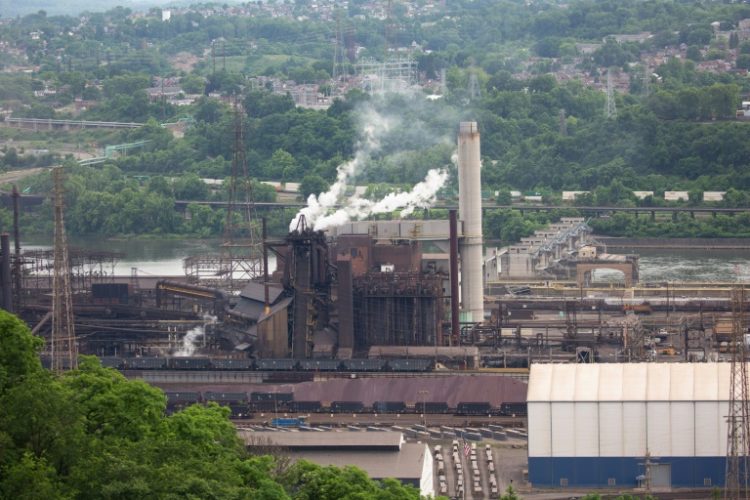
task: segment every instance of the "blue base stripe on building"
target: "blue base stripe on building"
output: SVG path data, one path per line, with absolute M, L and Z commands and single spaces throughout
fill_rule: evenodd
M 567 486 L 596 487 L 617 486 L 634 487 L 638 486 L 637 477 L 644 474 L 645 457 L 529 457 L 529 480 L 533 486 L 544 487 L 558 487 L 567 480 Z M 689 487 L 724 486 L 726 457 L 658 457 L 651 460 L 656 464 L 671 464 L 671 487 Z

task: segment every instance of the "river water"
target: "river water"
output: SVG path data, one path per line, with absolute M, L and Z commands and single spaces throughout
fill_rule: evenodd
M 691 281 L 696 282 L 733 282 L 737 281 L 746 282 L 750 281 L 750 250 L 726 249 L 649 249 L 628 250 L 628 252 L 640 255 L 640 281 L 649 283 Z M 619 282 L 623 281 L 623 275 L 617 271 L 602 269 L 594 272 L 594 282 Z M 614 254 L 625 251 L 611 247 L 610 252 Z
M 68 242 L 70 247 L 103 252 L 117 252 L 125 255 L 116 261 L 115 268 L 115 276 L 130 276 L 133 268 L 137 268 L 139 276 L 184 276 L 183 259 L 190 256 L 219 253 L 221 242 L 216 240 L 147 239 L 143 240 L 131 239 L 72 239 Z M 21 245 L 23 250 L 46 250 L 51 248 L 51 243 L 43 240 L 33 240 Z M 272 253 L 269 257 L 269 266 L 271 273 L 275 267 L 275 259 Z
M 703 249 L 642 249 L 634 252 L 640 254 L 640 277 L 642 282 L 687 281 L 741 281 L 746 282 L 750 281 L 750 250 L 722 249 L 707 250 Z M 140 275 L 184 276 L 182 260 L 186 257 L 195 255 L 217 253 L 220 247 L 220 240 L 161 240 L 157 239 L 129 240 L 77 239 L 70 242 L 71 246 L 99 251 L 118 252 L 126 255 L 116 263 L 115 274 L 125 276 L 130 274 L 133 267 L 137 268 Z M 614 271 L 600 270 L 595 273 L 595 281 L 617 281 L 622 279 L 622 275 Z M 50 249 L 50 242 L 32 241 L 23 249 Z M 271 258 L 270 267 L 275 267 L 275 259 Z M 612 252 L 618 253 L 613 247 Z

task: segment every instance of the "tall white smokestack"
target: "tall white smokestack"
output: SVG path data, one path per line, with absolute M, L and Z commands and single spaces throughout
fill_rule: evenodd
M 480 137 L 477 122 L 460 122 L 458 144 L 459 217 L 463 223 L 463 238 L 460 244 L 461 266 L 461 286 L 462 308 L 468 321 L 479 322 L 484 321 L 483 296 L 483 250 L 480 146 Z

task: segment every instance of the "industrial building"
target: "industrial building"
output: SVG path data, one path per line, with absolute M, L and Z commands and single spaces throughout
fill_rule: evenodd
M 725 475 L 730 363 L 635 363 L 631 364 L 535 364 L 531 367 L 527 398 L 528 406 L 528 478 L 534 487 L 648 487 L 653 488 L 688 487 L 695 488 L 723 486 Z
M 458 341 L 460 323 L 480 323 L 484 321 L 481 190 L 479 133 L 476 122 L 461 122 L 458 135 L 459 213 L 453 212 L 449 221 L 381 221 L 348 223 L 324 233 L 308 227 L 305 218 L 301 217 L 296 228 L 281 242 L 267 245 L 277 255 L 278 271 L 285 296 L 293 298 L 276 308 L 262 299 L 262 284 L 254 293 L 244 293 L 241 306 L 255 311 L 254 316 L 260 318 L 261 306 L 274 312 L 261 316 L 270 327 L 256 327 L 256 352 L 265 357 L 322 358 L 348 359 L 364 355 L 372 345 L 444 347 Z M 450 301 L 450 318 L 446 317 L 445 308 Z M 287 317 L 289 325 L 288 332 L 282 331 Z M 284 316 L 277 321 L 269 317 L 276 314 Z M 443 335 L 450 323 L 450 338 Z
M 338 467 L 355 466 L 365 471 L 371 479 L 378 480 L 393 478 L 401 482 L 418 488 L 422 496 L 429 497 L 435 495 L 433 472 L 433 458 L 428 446 L 423 443 L 406 443 L 402 433 L 390 431 L 374 432 L 288 432 L 240 431 L 240 436 L 249 448 L 260 447 L 266 450 L 270 447 L 282 448 L 293 461 L 305 460 L 324 466 L 332 465 Z

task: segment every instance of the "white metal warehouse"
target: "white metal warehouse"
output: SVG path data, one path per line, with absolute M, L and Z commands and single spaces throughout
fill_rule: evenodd
M 633 363 L 629 364 L 535 364 L 531 366 L 528 393 L 528 431 L 529 479 L 534 486 L 636 486 L 648 476 L 652 486 L 699 487 L 720 486 L 724 482 L 730 369 L 730 363 Z

